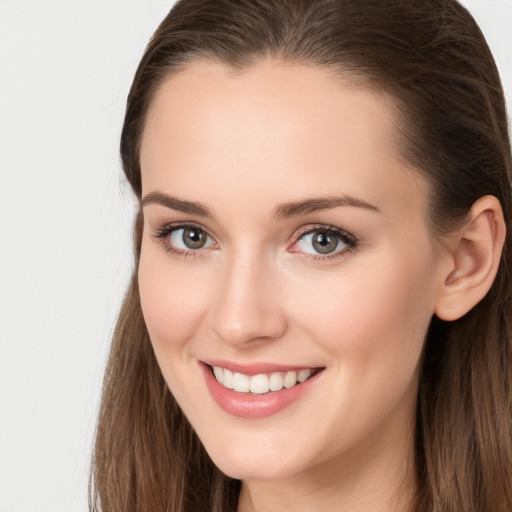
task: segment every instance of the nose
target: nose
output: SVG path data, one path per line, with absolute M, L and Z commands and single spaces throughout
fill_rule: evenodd
M 282 336 L 287 328 L 286 316 L 280 303 L 275 269 L 262 256 L 248 254 L 232 258 L 224 263 L 223 271 L 219 273 L 215 301 L 210 310 L 210 327 L 216 336 L 228 344 L 238 348 L 248 347 L 257 342 L 265 342 L 275 340 Z

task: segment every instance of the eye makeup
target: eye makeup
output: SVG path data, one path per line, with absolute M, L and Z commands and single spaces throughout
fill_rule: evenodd
M 358 242 L 355 236 L 342 229 L 332 225 L 320 224 L 310 224 L 295 231 L 287 250 L 307 260 L 314 261 L 326 261 L 347 255 L 358 246 Z M 183 257 L 207 257 L 207 251 L 218 249 L 219 245 L 213 236 L 202 225 L 192 222 L 179 222 L 166 224 L 153 230 L 152 235 L 154 239 L 161 243 L 165 250 L 174 256 Z

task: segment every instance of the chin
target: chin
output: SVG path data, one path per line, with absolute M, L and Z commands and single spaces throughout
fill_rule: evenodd
M 277 464 L 273 462 L 238 460 L 228 460 L 224 457 L 222 460 L 214 459 L 213 462 L 220 471 L 231 478 L 245 481 L 252 480 L 276 480 L 292 476 L 297 472 L 297 468 L 291 469 Z
M 277 449 L 268 445 L 264 448 L 256 444 L 251 446 L 231 442 L 219 443 L 217 439 L 206 443 L 205 447 L 214 464 L 226 475 L 232 478 L 242 480 L 271 480 L 289 477 L 301 470 L 304 459 L 301 453 L 293 455 L 292 451 L 284 448 Z M 299 458 L 301 463 L 299 467 Z

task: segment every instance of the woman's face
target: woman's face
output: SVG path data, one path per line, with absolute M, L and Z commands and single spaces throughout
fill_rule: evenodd
M 142 308 L 154 350 L 166 382 L 215 463 L 228 475 L 243 479 L 276 479 L 336 468 L 354 470 L 366 465 L 389 467 L 390 458 L 401 462 L 412 442 L 419 362 L 424 340 L 444 277 L 442 257 L 435 255 L 426 220 L 426 184 L 419 175 L 407 167 L 398 154 L 393 104 L 388 97 L 350 85 L 321 69 L 280 64 L 268 60 L 239 73 L 215 63 L 199 62 L 172 76 L 161 86 L 150 108 L 141 146 L 144 228 L 139 274 Z

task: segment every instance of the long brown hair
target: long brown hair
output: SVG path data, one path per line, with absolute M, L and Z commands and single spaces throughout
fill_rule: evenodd
M 418 399 L 415 446 L 418 490 L 412 509 L 416 512 L 512 512 L 512 287 L 509 261 L 512 248 L 511 154 L 503 92 L 493 57 L 474 19 L 454 0 L 179 0 L 161 24 L 146 49 L 130 90 L 121 141 L 123 168 L 136 196 L 141 199 L 140 143 L 147 111 L 157 88 L 168 75 L 197 60 L 212 59 L 241 70 L 264 58 L 328 68 L 359 81 L 361 86 L 382 90 L 394 98 L 400 110 L 398 130 L 402 138 L 401 155 L 430 181 L 430 221 L 434 236 L 441 236 L 463 222 L 475 200 L 490 193 L 500 199 L 507 227 L 507 236 L 498 275 L 488 295 L 464 317 L 451 323 L 434 318 L 426 340 Z M 91 510 L 108 512 L 203 511 L 227 512 L 236 510 L 240 483 L 221 474 L 212 463 L 165 384 L 155 359 L 141 311 L 136 277 L 142 230 L 141 212 L 135 222 L 135 269 L 117 324 L 106 372 L 91 477 Z

